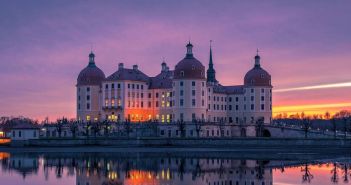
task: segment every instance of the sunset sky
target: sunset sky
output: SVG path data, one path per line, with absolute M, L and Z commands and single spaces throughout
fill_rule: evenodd
M 213 40 L 213 48 L 214 62 L 218 80 L 224 85 L 243 85 L 244 74 L 253 66 L 253 57 L 259 47 L 262 65 L 272 76 L 272 83 L 274 87 L 273 102 L 273 110 L 275 114 L 283 112 L 291 113 L 296 112 L 315 113 L 332 112 L 351 108 L 351 0 L 332 1 L 322 0 L 308 1 L 304 0 L 284 1 L 221 1 L 203 0 L 191 1 L 187 0 L 167 1 L 162 0 L 134 1 L 79 1 L 57 0 L 51 1 L 41 0 L 31 1 L 1 0 L 0 8 L 0 116 L 16 116 L 21 115 L 41 120 L 47 115 L 52 120 L 64 116 L 71 118 L 75 117 L 75 85 L 78 74 L 88 63 L 88 56 L 92 45 L 96 58 L 96 63 L 108 76 L 118 69 L 118 62 L 123 62 L 127 68 L 137 63 L 140 69 L 151 77 L 161 71 L 160 66 L 163 56 L 171 69 L 185 56 L 185 44 L 190 40 L 194 45 L 194 55 L 207 67 L 209 55 L 209 41 Z

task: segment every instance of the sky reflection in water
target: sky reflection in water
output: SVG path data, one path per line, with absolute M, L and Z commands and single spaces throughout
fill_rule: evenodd
M 137 184 L 144 185 L 164 185 L 169 184 L 178 185 L 183 184 L 206 185 L 278 185 L 313 184 L 317 185 L 342 184 L 350 184 L 351 172 L 350 158 L 325 159 L 321 159 L 313 161 L 303 159 L 295 160 L 265 160 L 241 159 L 218 155 L 218 156 L 209 156 L 193 155 L 190 157 L 184 157 L 187 155 L 173 155 L 172 153 L 158 154 L 147 154 L 137 153 L 133 154 L 109 153 L 86 153 L 82 154 L 54 153 L 47 154 L 43 153 L 12 153 L 0 152 L 1 167 L 0 172 L 1 184 L 12 185 L 22 184 L 25 185 L 54 185 L 58 184 L 71 185 L 133 185 Z

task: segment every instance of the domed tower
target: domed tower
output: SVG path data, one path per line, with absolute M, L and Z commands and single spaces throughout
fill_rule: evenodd
M 95 61 L 95 56 L 92 51 L 89 55 L 89 61 L 88 66 L 83 69 L 79 74 L 77 80 L 77 120 L 84 121 L 96 121 L 100 119 L 100 114 L 101 102 L 100 98 L 101 88 L 101 82 L 105 79 L 105 75 L 103 71 L 96 66 Z
M 272 94 L 271 75 L 265 70 L 261 66 L 260 61 L 260 57 L 257 51 L 257 55 L 254 57 L 255 61 L 254 67 L 249 71 L 246 74 L 244 78 L 245 96 L 245 103 L 244 107 L 246 107 L 246 112 L 245 116 L 246 118 L 246 123 L 256 123 L 260 118 L 264 118 L 264 123 L 270 123 L 272 118 Z
M 207 98 L 205 68 L 200 61 L 195 58 L 192 51 L 193 46 L 190 42 L 186 45 L 187 51 L 186 56 L 175 66 L 173 82 L 174 102 L 174 117 L 176 121 L 181 120 L 188 122 L 194 120 L 206 119 Z

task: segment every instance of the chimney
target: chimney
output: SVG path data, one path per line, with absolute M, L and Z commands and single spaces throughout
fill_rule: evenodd
M 162 72 L 167 71 L 167 65 L 164 61 L 161 65 L 162 69 L 161 70 Z
M 124 68 L 124 64 L 123 63 L 119 63 L 118 68 L 120 70 Z
M 138 70 L 138 65 L 133 65 L 133 70 Z

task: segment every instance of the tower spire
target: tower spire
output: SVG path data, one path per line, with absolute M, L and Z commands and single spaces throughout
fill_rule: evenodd
M 260 67 L 260 57 L 258 53 L 259 53 L 258 47 L 256 51 L 256 56 L 254 57 L 255 61 L 255 63 L 254 67 Z
M 94 66 L 95 64 L 95 55 L 92 50 L 89 55 L 89 66 Z
M 193 55 L 192 50 L 193 46 L 190 41 L 190 39 L 188 43 L 186 46 L 187 49 L 186 58 L 193 58 Z
M 207 82 L 209 82 L 216 83 L 217 81 L 215 77 L 215 71 L 213 65 L 212 49 L 212 40 L 210 40 L 210 49 L 209 64 L 207 72 Z

